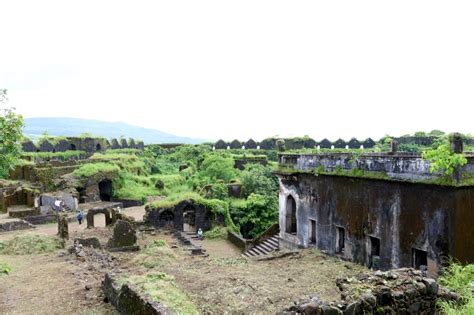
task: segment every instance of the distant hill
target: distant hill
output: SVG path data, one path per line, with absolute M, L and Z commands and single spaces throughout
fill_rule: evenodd
M 126 138 L 132 138 L 144 141 L 145 144 L 168 143 L 180 143 L 197 144 L 205 141 L 200 139 L 181 137 L 166 133 L 158 130 L 129 125 L 121 122 L 108 122 L 96 120 L 69 118 L 26 118 L 24 121 L 25 126 L 23 131 L 25 135 L 33 140 L 41 136 L 46 131 L 51 136 L 78 136 L 85 133 L 90 133 L 95 136 L 102 136 L 108 139 L 113 138 L 118 138 L 122 136 Z

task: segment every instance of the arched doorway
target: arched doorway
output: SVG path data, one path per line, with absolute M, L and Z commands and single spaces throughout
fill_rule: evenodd
M 192 232 L 192 233 L 196 232 L 196 216 L 195 209 L 191 206 L 187 206 L 183 211 L 183 231 L 186 232 Z
M 96 146 L 96 151 L 101 151 L 101 145 L 98 143 Z
M 112 201 L 113 193 L 112 181 L 107 179 L 102 181 L 98 183 L 99 188 L 100 200 L 103 201 Z
M 72 151 L 76 151 L 77 149 L 76 145 L 74 144 L 70 144 L 69 150 Z
M 286 232 L 292 234 L 296 234 L 297 232 L 297 228 L 296 207 L 296 202 L 294 198 L 290 195 L 287 199 L 286 206 Z

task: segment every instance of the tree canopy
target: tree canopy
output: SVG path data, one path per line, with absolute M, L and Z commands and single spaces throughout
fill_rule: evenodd
M 15 108 L 6 108 L 7 100 L 7 90 L 0 90 L 0 178 L 4 178 L 8 176 L 9 172 L 15 165 L 21 153 L 21 147 L 20 143 L 22 136 L 23 121 L 22 116 L 15 113 Z

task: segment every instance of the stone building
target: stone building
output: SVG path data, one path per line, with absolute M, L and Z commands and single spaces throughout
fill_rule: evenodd
M 429 274 L 435 275 L 450 256 L 464 263 L 474 263 L 474 185 L 471 181 L 460 178 L 448 180 L 440 174 L 430 174 L 429 163 L 417 155 L 369 153 L 354 157 L 349 153 L 316 154 L 280 154 L 280 171 L 276 172 L 280 182 L 279 205 L 280 245 L 284 247 L 316 247 L 327 252 L 371 267 L 384 269 L 427 266 Z M 467 178 L 474 176 L 474 156 L 467 155 L 468 164 L 456 173 Z

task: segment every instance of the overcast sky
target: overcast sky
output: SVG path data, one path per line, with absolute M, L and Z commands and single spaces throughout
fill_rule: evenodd
M 0 88 L 8 89 L 10 104 L 26 117 L 74 117 L 125 122 L 185 136 L 213 139 L 259 139 L 275 135 L 286 136 L 309 135 L 315 138 L 380 137 L 385 134 L 399 135 L 420 130 L 438 129 L 474 133 L 474 1 L 288 1 L 269 0 L 165 1 L 15 1 L 1 0 L 0 5 Z

